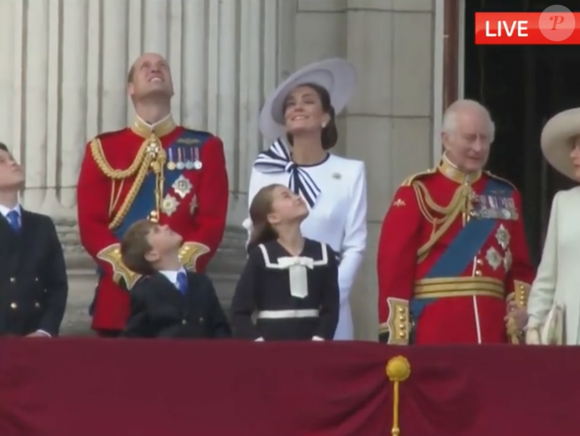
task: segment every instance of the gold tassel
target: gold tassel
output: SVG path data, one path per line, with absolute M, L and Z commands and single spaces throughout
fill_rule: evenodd
M 409 377 L 411 372 L 411 368 L 408 360 L 403 356 L 396 356 L 389 360 L 386 366 L 386 375 L 393 384 L 393 421 L 391 433 L 392 436 L 400 436 L 400 430 L 399 423 L 400 419 L 399 414 L 399 387 L 400 383 L 406 381 Z

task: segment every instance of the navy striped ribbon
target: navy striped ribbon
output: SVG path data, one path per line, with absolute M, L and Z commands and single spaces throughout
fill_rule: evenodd
M 311 209 L 315 204 L 321 191 L 312 178 L 304 169 L 294 163 L 287 148 L 281 139 L 277 139 L 270 147 L 269 149 L 259 154 L 254 164 L 254 168 L 263 173 L 275 173 L 286 172 L 290 174 L 288 188 L 293 192 L 302 196 Z

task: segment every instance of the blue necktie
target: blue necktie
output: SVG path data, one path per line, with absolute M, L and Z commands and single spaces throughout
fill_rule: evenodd
M 12 210 L 7 214 L 7 218 L 9 223 L 13 230 L 17 233 L 19 233 L 21 228 L 20 225 L 19 214 L 16 210 Z
M 180 292 L 185 295 L 187 291 L 188 287 L 188 283 L 187 276 L 185 272 L 182 271 L 178 273 L 177 278 L 177 287 Z

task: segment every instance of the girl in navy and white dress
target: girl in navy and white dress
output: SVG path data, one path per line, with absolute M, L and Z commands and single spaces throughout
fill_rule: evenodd
M 260 129 L 266 138 L 278 138 L 267 151 L 260 153 L 253 166 L 249 189 L 249 204 L 262 187 L 273 184 L 282 184 L 304 199 L 310 211 L 302 223 L 301 230 L 305 237 L 321 241 L 329 245 L 337 255 L 339 279 L 340 299 L 339 320 L 334 339 L 349 340 L 354 338 L 352 317 L 349 298 L 365 251 L 367 234 L 366 220 L 367 206 L 365 165 L 362 161 L 343 158 L 329 153 L 330 148 L 335 147 L 338 137 L 334 116 L 343 109 L 348 101 L 356 84 L 356 73 L 352 65 L 341 59 L 332 59 L 310 65 L 293 74 L 268 98 L 260 116 Z M 248 218 L 243 224 L 251 232 L 253 222 Z
M 263 188 L 253 198 L 250 213 L 254 226 L 248 248 L 249 254 L 246 265 L 236 287 L 231 308 L 234 337 L 259 341 L 280 340 L 332 340 L 338 321 L 339 303 L 338 268 L 335 253 L 327 244 L 304 238 L 300 230 L 300 224 L 308 215 L 308 208 L 303 199 L 283 185 L 272 184 Z

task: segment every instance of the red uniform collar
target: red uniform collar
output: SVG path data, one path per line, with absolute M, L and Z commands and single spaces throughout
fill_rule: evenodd
M 466 173 L 457 168 L 454 164 L 450 162 L 446 156 L 444 155 L 438 168 L 439 171 L 447 178 L 461 184 L 465 183 L 470 184 L 475 182 L 480 179 L 482 175 L 482 171 L 478 171 L 473 173 Z

